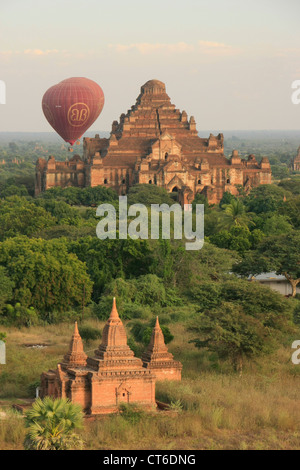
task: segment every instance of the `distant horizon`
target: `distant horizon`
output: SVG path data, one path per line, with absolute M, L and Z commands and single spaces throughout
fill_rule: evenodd
M 257 129 L 253 128 L 254 129 L 246 128 L 237 129 L 231 128 L 233 129 L 225 129 L 221 130 L 215 129 L 204 129 L 198 130 L 198 134 L 207 133 L 240 132 L 255 132 L 259 133 L 268 132 L 296 132 L 300 134 L 300 129 L 288 129 L 280 128 L 276 129 L 276 128 Z M 0 129 L 0 134 L 14 134 L 12 133 L 21 134 L 50 134 L 57 137 L 59 139 L 69 145 L 69 144 L 62 139 L 54 130 L 44 131 L 22 131 L 18 130 L 2 131 Z M 112 132 L 109 130 L 100 130 L 94 129 L 96 130 L 88 130 L 85 134 L 80 140 L 84 137 L 89 134 L 102 134 L 104 133 L 109 134 Z

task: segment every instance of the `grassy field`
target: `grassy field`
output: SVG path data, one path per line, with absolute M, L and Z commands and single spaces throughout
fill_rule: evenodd
M 195 349 L 193 345 L 188 342 L 191 338 L 182 325 L 177 324 L 170 327 L 175 338 L 168 348 L 183 364 L 183 378 L 181 383 L 163 382 L 157 384 L 157 399 L 167 403 L 179 403 L 182 410 L 178 412 L 136 413 L 107 417 L 93 421 L 86 421 L 85 429 L 81 431 L 87 449 L 276 449 L 300 449 L 300 418 L 299 395 L 300 366 L 293 365 L 291 361 L 291 349 L 287 347 L 279 350 L 271 356 L 246 364 L 243 376 L 239 377 L 232 371 L 231 364 L 226 362 L 219 363 L 215 355 Z M 22 415 L 11 410 L 10 404 L 34 397 L 35 389 L 41 372 L 55 366 L 67 350 L 74 324 L 64 324 L 22 329 L 6 328 L 7 336 L 7 365 L 0 366 L 0 449 L 22 449 L 25 434 Z M 85 343 L 85 351 L 91 355 L 99 341 Z M 89 325 L 102 329 L 103 323 L 88 319 Z M 46 344 L 44 348 L 32 348 L 27 345 Z

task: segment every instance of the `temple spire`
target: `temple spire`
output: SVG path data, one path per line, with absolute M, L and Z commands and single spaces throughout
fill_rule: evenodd
M 109 319 L 121 320 L 120 319 L 117 309 L 116 304 L 116 299 L 117 298 L 113 297 L 113 303 L 112 308 Z
M 172 354 L 169 352 L 165 342 L 163 333 L 159 323 L 158 317 L 156 317 L 156 321 L 152 333 L 151 339 L 148 347 L 142 357 L 143 365 L 146 369 L 150 369 L 154 371 L 157 378 L 157 380 L 181 380 L 181 374 L 182 364 L 174 359 Z
M 78 325 L 77 321 L 75 321 L 74 333 L 73 336 L 80 336 L 79 334 Z
M 127 344 L 127 337 L 125 328 L 119 316 L 116 305 L 116 300 L 114 296 L 113 300 L 112 309 L 109 317 L 104 327 L 102 334 L 102 341 L 97 350 L 95 350 L 95 358 L 89 358 L 88 364 L 96 368 L 100 367 L 103 368 L 107 367 L 112 368 L 119 368 L 123 366 L 123 364 L 128 364 L 131 360 L 131 365 L 142 365 L 141 359 L 135 358 L 133 352 Z
M 168 351 L 166 346 L 165 343 L 164 336 L 160 326 L 158 317 L 157 315 L 154 329 L 153 329 L 151 338 L 150 343 L 147 350 L 148 354 L 150 351 L 151 353 L 158 352 L 158 350 L 161 354 L 162 352 L 166 353 Z
M 64 357 L 62 365 L 67 366 L 72 368 L 81 367 L 85 367 L 86 365 L 87 355 L 84 353 L 82 340 L 78 329 L 78 325 L 75 321 L 74 332 L 72 338 L 70 342 L 69 351 Z

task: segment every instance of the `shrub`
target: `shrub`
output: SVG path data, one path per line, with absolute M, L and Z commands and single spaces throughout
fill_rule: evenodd
M 101 338 L 102 336 L 102 332 L 96 328 L 92 327 L 93 326 L 85 325 L 87 326 L 83 326 L 79 327 L 79 333 L 82 339 L 87 342 L 93 341 Z

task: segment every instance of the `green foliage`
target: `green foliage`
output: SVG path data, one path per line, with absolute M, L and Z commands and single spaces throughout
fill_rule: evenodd
M 135 341 L 144 344 L 144 346 L 148 346 L 151 338 L 152 333 L 155 323 L 155 318 L 149 323 L 143 323 L 139 321 L 134 321 L 131 325 L 131 332 Z M 174 338 L 170 331 L 168 327 L 164 325 L 160 325 L 164 336 L 165 344 L 169 344 Z
M 222 210 L 224 205 L 225 206 L 229 204 L 233 201 L 236 200 L 236 197 L 229 192 L 227 191 L 225 191 L 219 204 L 219 206 Z
M 288 216 L 286 216 L 278 214 L 275 214 L 270 217 L 266 218 L 266 219 L 263 224 L 262 229 L 263 233 L 267 236 L 285 234 L 293 230 L 293 227 L 290 222 Z
M 133 240 L 129 239 L 125 240 L 101 240 L 95 237 L 85 237 L 69 243 L 69 251 L 75 254 L 81 260 L 86 263 L 88 273 L 94 283 L 93 292 L 93 300 L 97 302 L 107 286 L 115 278 L 123 277 L 138 276 L 147 273 L 151 265 L 151 254 L 147 240 Z
M 33 235 L 36 231 L 52 226 L 56 223 L 55 219 L 42 207 L 38 207 L 33 203 L 28 201 L 24 198 L 13 196 L 6 199 L 0 200 L 0 241 L 20 234 L 29 236 Z
M 132 336 L 129 336 L 127 340 L 127 343 L 130 348 L 134 353 L 135 356 L 137 357 L 141 357 L 144 347 L 138 344 L 137 344 Z
M 183 410 L 183 404 L 181 400 L 179 398 L 178 400 L 172 401 L 171 400 L 171 404 L 168 407 L 168 408 L 170 411 L 174 411 L 178 413 L 181 413 Z
M 53 399 L 46 396 L 43 400 L 37 399 L 26 413 L 25 420 L 25 426 L 28 429 L 24 444 L 25 450 L 58 450 L 83 449 L 83 441 L 75 434 L 75 430 L 83 427 L 83 416 L 80 405 L 71 403 L 68 399 Z
M 64 188 L 58 187 L 54 187 L 41 194 L 39 197 L 42 199 L 47 199 L 58 200 L 66 202 L 67 204 L 74 205 L 96 206 L 104 202 L 116 202 L 118 199 L 117 193 L 113 189 L 100 186 L 94 187 L 80 188 L 72 187 Z
M 294 309 L 293 314 L 293 320 L 296 325 L 300 325 L 300 303 L 298 300 L 297 303 Z
M 211 309 L 222 309 L 222 305 L 224 301 L 236 305 L 238 310 L 240 306 L 247 315 L 258 316 L 263 316 L 263 321 L 264 325 L 280 330 L 288 327 L 291 317 L 290 305 L 284 297 L 276 291 L 264 286 L 257 282 L 252 282 L 232 277 L 222 282 L 214 283 L 202 283 L 191 288 L 190 294 L 197 303 L 199 311 L 205 312 Z
M 119 406 L 119 411 L 123 419 L 133 425 L 137 424 L 144 419 L 145 419 L 145 411 L 136 405 L 135 404 L 121 403 Z
M 5 321 L 9 324 L 11 324 L 17 327 L 21 327 L 24 326 L 28 327 L 36 325 L 39 323 L 39 317 L 37 311 L 32 307 L 26 307 L 22 306 L 18 301 L 14 306 L 9 304 L 6 305 L 5 314 L 1 321 Z
M 24 196 L 28 196 L 28 191 L 25 185 L 20 185 L 16 186 L 15 184 L 6 184 L 2 190 L 1 189 L 0 196 L 2 198 L 7 198 L 11 196 L 17 196 L 21 197 Z
M 56 218 L 60 225 L 71 225 L 78 226 L 81 219 L 78 210 L 71 207 L 63 201 L 58 201 L 51 199 L 36 199 L 35 202 L 37 206 L 42 207 L 54 217 Z
M 263 322 L 263 318 L 260 318 L 248 315 L 234 304 L 227 302 L 223 302 L 222 309 L 217 309 L 207 310 L 199 315 L 199 319 L 189 329 L 199 336 L 191 341 L 199 348 L 205 347 L 212 351 L 217 352 L 220 357 L 231 359 L 236 370 L 242 373 L 243 357 L 253 357 L 269 353 L 273 350 L 276 344 L 273 336 L 270 332 L 270 328 L 266 327 Z
M 73 254 L 68 253 L 65 239 L 55 240 L 29 239 L 25 236 L 6 240 L 0 244 L 0 265 L 6 267 L 7 272 L 15 286 L 12 299 L 14 303 L 19 303 L 25 308 L 33 307 L 38 312 L 42 319 L 48 321 L 52 312 L 68 310 L 72 306 L 81 305 L 83 300 L 83 292 L 85 288 L 85 304 L 89 303 L 91 294 L 92 283 L 86 271 L 86 266 Z
M 272 175 L 273 178 L 276 179 L 281 179 L 285 178 L 289 176 L 289 170 L 287 166 L 283 164 L 279 165 L 271 165 Z
M 152 204 L 161 204 L 165 203 L 166 204 L 171 205 L 175 202 L 170 196 L 168 192 L 163 188 L 155 185 L 156 184 L 138 184 L 133 186 L 129 189 L 128 196 L 128 205 L 137 204 L 143 204 L 149 207 Z
M 224 229 L 227 225 L 227 227 L 238 226 L 247 228 L 250 224 L 250 214 L 247 214 L 245 207 L 241 199 L 232 199 L 229 204 L 224 204 L 222 208 L 224 209 L 225 213 L 225 218 L 223 219 L 223 223 Z
M 147 326 L 143 329 L 142 342 L 145 346 L 148 346 L 149 343 L 151 338 L 154 325 L 152 326 Z M 174 338 L 174 337 L 171 333 L 168 327 L 164 325 L 161 325 L 161 329 L 163 333 L 164 336 L 165 344 L 169 344 Z
M 250 194 L 246 197 L 244 201 L 248 211 L 258 214 L 269 212 L 276 212 L 284 205 L 284 201 L 285 197 L 289 197 L 290 193 L 279 186 L 273 185 L 261 185 L 251 190 Z
M 296 177 L 292 179 L 283 179 L 283 180 L 279 182 L 278 186 L 286 191 L 290 192 L 294 195 L 296 196 L 300 196 L 300 177 Z
M 215 234 L 210 237 L 210 241 L 220 248 L 223 248 L 235 251 L 242 254 L 247 251 L 257 246 L 257 245 L 264 237 L 263 231 L 256 229 L 251 233 L 248 227 L 239 225 L 233 225 L 228 232 L 228 230 L 222 230 Z
M 205 211 L 208 210 L 209 206 L 208 200 L 207 199 L 203 194 L 199 193 L 197 193 L 192 204 L 192 207 L 194 211 L 197 204 L 202 204 L 204 205 L 204 209 Z
M 7 273 L 6 269 L 2 266 L 0 266 L 0 316 L 3 311 L 5 304 L 10 301 L 12 297 L 14 284 L 11 280 L 7 275 Z
M 152 310 L 160 309 L 167 306 L 178 305 L 182 305 L 183 301 L 178 292 L 175 288 L 166 289 L 162 280 L 157 276 L 153 274 L 146 274 L 133 279 L 126 280 L 119 278 L 111 281 L 107 286 L 104 293 L 100 299 L 99 303 L 93 306 L 94 314 L 100 319 L 106 319 L 111 306 L 112 297 L 117 297 L 118 309 L 120 316 L 124 319 L 133 319 L 137 318 L 144 319 L 148 319 L 152 318 Z
M 281 207 L 279 212 L 293 225 L 294 229 L 300 229 L 300 195 L 295 197 L 291 198 L 285 202 L 285 204 Z
M 291 231 L 286 234 L 270 237 L 265 239 L 258 245 L 257 249 L 254 253 L 247 254 L 244 259 L 233 267 L 234 271 L 242 275 L 246 276 L 258 274 L 265 272 L 276 271 L 276 273 L 285 275 L 292 285 L 293 281 L 300 282 L 300 266 L 299 262 L 300 256 L 300 231 Z
M 84 325 L 86 326 L 80 326 L 79 329 L 79 333 L 82 339 L 83 340 L 87 342 L 94 341 L 101 338 L 102 336 L 102 332 L 98 329 L 89 325 Z
M 193 341 L 198 348 L 205 347 L 214 352 L 218 353 L 220 357 L 229 358 L 233 361 L 234 367 L 241 373 L 244 357 L 253 357 L 269 353 L 283 340 L 284 336 L 292 331 L 292 312 L 290 303 L 280 294 L 258 283 L 233 278 L 221 283 L 207 284 L 203 283 L 192 288 L 191 293 L 193 299 L 197 301 L 199 313 L 195 320 L 191 320 L 190 330 L 198 334 Z
M 162 305 L 166 305 L 166 291 L 162 281 L 156 275 L 152 274 L 147 274 L 149 275 L 139 276 L 135 282 L 136 286 L 136 302 L 142 305 L 146 305 L 153 306 L 157 304 Z
M 0 332 L 0 341 L 1 341 L 5 342 L 6 337 L 6 333 L 4 332 Z

